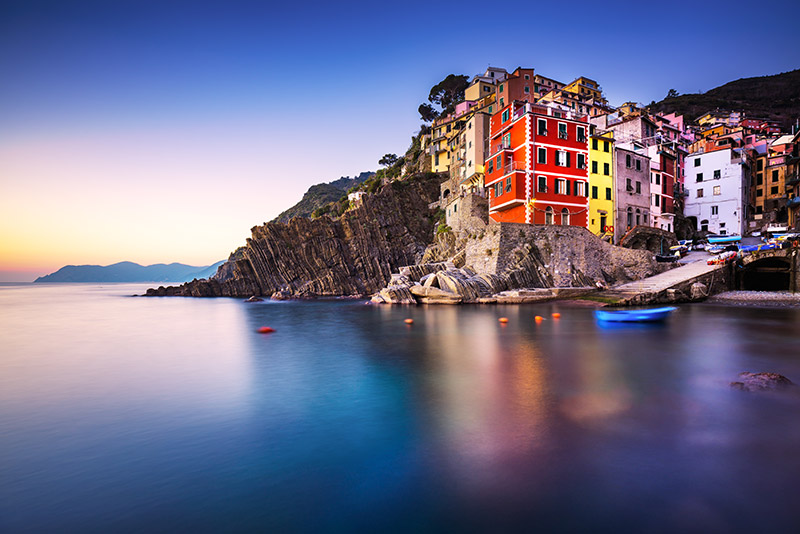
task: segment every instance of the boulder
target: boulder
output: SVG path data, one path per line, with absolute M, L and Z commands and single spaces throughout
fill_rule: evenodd
M 433 287 L 415 286 L 410 288 L 410 293 L 416 297 L 435 298 L 459 298 L 460 301 L 460 297 L 454 293 Z
M 379 295 L 385 303 L 394 304 L 416 304 L 416 301 L 407 286 L 392 285 L 380 290 Z
M 244 301 L 246 302 L 262 302 L 263 300 L 263 299 L 254 295 L 249 298 Z
M 791 386 L 795 386 L 793 382 L 784 376 L 776 373 L 768 372 L 761 372 L 757 373 L 747 372 L 743 372 L 739 374 L 740 381 L 731 382 L 731 387 L 745 391 L 753 392 L 754 391 L 771 391 L 782 390 Z
M 270 298 L 273 300 L 288 300 L 292 298 L 292 294 L 286 291 L 285 291 L 279 290 L 281 291 L 276 291 L 272 294 Z

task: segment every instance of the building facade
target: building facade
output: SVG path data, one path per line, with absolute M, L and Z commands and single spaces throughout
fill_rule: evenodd
M 536 224 L 554 224 L 587 226 L 588 198 L 588 126 L 585 119 L 561 108 L 544 106 L 517 101 L 501 109 L 490 118 L 490 153 L 486 160 L 486 186 L 489 191 L 489 215 L 494 221 Z
M 589 150 L 589 204 L 588 227 L 590 231 L 599 236 L 607 236 L 613 240 L 615 222 L 614 195 L 615 188 L 614 179 L 614 143 L 613 132 L 599 132 L 595 128 L 590 137 Z
M 742 235 L 745 230 L 745 218 L 746 187 L 749 176 L 747 165 L 741 149 L 728 148 L 704 153 L 694 153 L 687 156 L 685 216 L 696 221 L 697 229 L 721 235 Z
M 636 226 L 642 225 L 651 226 L 650 205 L 651 200 L 650 185 L 650 159 L 645 155 L 617 146 L 614 153 L 615 169 L 615 208 L 616 212 L 614 234 L 614 242 L 617 243 L 630 230 Z

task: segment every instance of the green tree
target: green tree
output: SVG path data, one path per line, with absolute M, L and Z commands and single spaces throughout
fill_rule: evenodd
M 450 113 L 454 110 L 457 103 L 464 99 L 464 93 L 469 84 L 469 78 L 464 75 L 458 75 L 450 74 L 431 89 L 428 99 L 431 103 L 438 105 L 442 110 L 441 114 L 446 114 Z
M 667 94 L 666 97 L 667 98 L 675 98 L 679 96 L 679 93 L 674 89 L 670 89 Z
M 396 154 L 385 154 L 378 162 L 380 166 L 390 167 L 396 163 L 399 159 Z
M 437 116 L 437 111 L 428 103 L 424 103 L 419 106 L 418 111 L 423 122 L 432 122 Z

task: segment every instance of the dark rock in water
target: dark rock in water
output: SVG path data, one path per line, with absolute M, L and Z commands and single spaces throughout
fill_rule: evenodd
M 770 391 L 781 390 L 794 384 L 791 380 L 777 373 L 765 372 L 754 373 L 750 372 L 744 372 L 739 374 L 740 381 L 730 383 L 731 387 L 745 391 Z
M 270 296 L 271 300 L 279 300 L 277 301 L 285 300 L 289 300 L 293 297 L 292 296 L 291 294 L 285 291 L 276 291 Z
M 250 298 L 246 299 L 245 303 L 246 302 L 262 302 L 263 300 L 263 299 L 256 296 L 251 296 Z

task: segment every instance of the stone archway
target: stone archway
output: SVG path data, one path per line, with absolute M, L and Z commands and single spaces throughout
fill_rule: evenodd
M 745 290 L 768 291 L 786 291 L 790 289 L 791 275 L 791 264 L 789 258 L 781 257 L 769 257 L 754 261 L 746 265 L 742 274 L 741 283 L 741 287 Z

